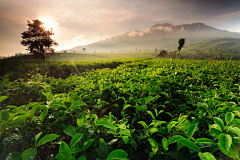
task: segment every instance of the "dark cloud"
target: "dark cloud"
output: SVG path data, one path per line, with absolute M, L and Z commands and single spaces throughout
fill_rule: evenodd
M 240 1 L 238 0 L 181 0 L 182 3 L 186 3 L 191 4 L 194 6 L 193 14 L 198 15 L 216 16 L 216 15 L 225 14 L 238 11 L 240 10 Z

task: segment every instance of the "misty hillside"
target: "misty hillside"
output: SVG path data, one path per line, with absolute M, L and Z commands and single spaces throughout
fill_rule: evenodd
M 219 38 L 215 39 L 212 39 L 203 41 L 199 41 L 194 43 L 185 44 L 181 52 L 183 54 L 187 54 L 191 53 L 192 54 L 202 52 L 206 52 L 210 53 L 210 52 L 214 53 L 218 53 L 225 54 L 223 53 L 230 54 L 239 54 L 240 56 L 240 39 L 232 38 Z
M 160 24 L 157 23 L 151 27 L 143 30 L 144 31 L 137 30 L 120 34 L 108 39 L 84 46 L 80 46 L 72 48 L 71 50 L 77 50 L 81 51 L 84 47 L 88 51 L 93 52 L 95 51 L 100 52 L 102 51 L 109 52 L 113 49 L 113 52 L 120 51 L 133 51 L 137 48 L 138 49 L 148 49 L 150 50 L 155 48 L 168 50 L 178 46 L 178 42 L 177 44 L 179 38 L 186 38 L 186 43 L 190 43 L 205 40 L 217 38 L 224 38 L 228 37 L 235 38 L 240 38 L 240 33 L 236 33 L 217 29 L 213 27 L 208 26 L 202 23 L 185 24 L 181 25 L 174 26 L 168 23 Z

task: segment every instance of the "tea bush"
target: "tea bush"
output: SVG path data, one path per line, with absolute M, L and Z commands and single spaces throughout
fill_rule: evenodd
M 7 75 L 1 78 L 1 95 L 0 100 L 2 105 L 0 127 L 2 145 L 1 156 L 7 159 L 61 159 L 81 160 L 88 159 L 106 160 L 121 159 L 151 160 L 158 159 L 198 159 L 205 160 L 234 158 L 239 160 L 240 126 L 240 61 L 206 61 L 163 59 L 155 59 L 151 60 L 142 60 L 123 64 L 114 69 L 98 69 L 85 72 L 80 76 L 73 74 L 65 79 L 48 77 L 40 74 L 32 75 L 27 83 L 20 79 L 13 82 L 9 81 Z M 9 105 L 10 102 L 16 103 L 25 101 L 29 102 L 22 105 Z

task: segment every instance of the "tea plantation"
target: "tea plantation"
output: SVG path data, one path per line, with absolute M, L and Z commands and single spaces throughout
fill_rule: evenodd
M 239 159 L 240 148 L 240 61 L 209 61 L 162 59 L 144 59 L 128 63 L 124 63 L 115 68 L 96 69 L 81 73 L 81 76 L 72 74 L 66 78 L 54 78 L 36 73 L 27 81 L 20 79 L 11 82 L 8 75 L 2 76 L 0 82 L 1 101 L 0 122 L 0 159 L 17 160 L 107 160 L 123 159 L 138 160 L 155 160 L 164 159 L 190 160 Z

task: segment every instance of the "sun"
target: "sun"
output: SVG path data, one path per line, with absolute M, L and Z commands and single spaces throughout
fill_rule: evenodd
M 44 23 L 43 25 L 46 30 L 54 29 L 56 26 L 54 22 L 47 18 L 43 18 L 39 20 Z

